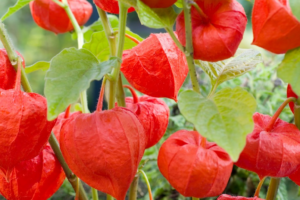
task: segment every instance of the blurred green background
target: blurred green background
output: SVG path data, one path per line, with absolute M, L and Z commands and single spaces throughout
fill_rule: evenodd
M 241 44 L 241 48 L 254 48 L 260 50 L 264 59 L 264 63 L 257 66 L 255 70 L 250 73 L 222 84 L 220 88 L 229 87 L 241 86 L 251 92 L 256 99 L 258 104 L 257 111 L 266 114 L 272 115 L 284 100 L 286 91 L 286 85 L 276 77 L 276 68 L 283 58 L 283 55 L 275 55 L 267 52 L 257 47 L 251 45 L 252 38 L 251 21 L 251 14 L 253 2 L 245 0 L 238 0 L 244 7 L 248 17 L 248 26 L 243 40 Z M 27 66 L 31 65 L 38 61 L 49 61 L 64 48 L 77 46 L 77 41 L 73 40 L 70 33 L 59 35 L 46 31 L 37 26 L 32 19 L 28 5 L 5 21 L 6 26 L 15 46 L 20 53 L 24 56 Z M 183 117 L 174 101 L 165 99 L 169 106 L 171 111 L 171 115 L 167 132 L 159 144 L 147 150 L 143 160 L 149 160 L 144 167 L 150 181 L 155 199 L 184 199 L 184 197 L 178 194 L 168 183 L 160 173 L 157 167 L 156 160 L 160 145 L 173 133 L 181 129 L 193 128 Z M 253 196 L 254 192 L 259 180 L 257 175 L 248 171 L 234 167 L 231 178 L 225 191 L 225 193 L 237 195 L 249 196 Z M 278 200 L 298 200 L 298 187 L 286 177 L 281 181 Z M 145 38 L 151 33 L 158 32 L 164 32 L 164 30 L 156 30 L 147 28 L 141 25 L 137 17 L 136 13 L 130 13 L 128 19 L 128 27 L 134 32 Z M 45 72 L 40 71 L 29 74 L 29 78 L 35 92 L 43 94 Z M 74 192 L 69 184 L 66 180 L 61 189 L 50 199 L 61 200 L 74 199 Z M 94 82 L 88 92 L 90 110 L 94 110 L 97 100 L 101 83 L 99 82 Z M 207 75 L 198 67 L 199 79 L 203 93 L 208 93 L 210 85 L 210 81 Z M 0 17 L 4 14 L 9 6 L 15 5 L 16 0 L 0 0 Z M 148 199 L 146 186 L 141 177 L 138 193 L 139 199 Z M 280 117 L 287 122 L 293 122 L 293 116 L 288 107 L 286 107 Z M 300 16 L 299 0 L 292 0 L 291 3 L 294 13 L 298 16 Z M 267 178 L 261 192 L 261 197 L 264 198 L 269 180 Z M 99 18 L 95 10 L 88 25 Z M 184 85 L 185 89 L 191 87 L 188 81 Z M 105 194 L 99 194 L 101 199 L 105 198 Z M 213 200 L 217 198 L 207 198 Z M 89 193 L 89 187 L 86 188 Z

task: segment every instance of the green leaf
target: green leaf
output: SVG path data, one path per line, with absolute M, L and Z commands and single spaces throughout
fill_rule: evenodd
M 38 62 L 32 65 L 25 68 L 25 72 L 28 74 L 34 72 L 38 70 L 42 70 L 44 71 L 48 70 L 50 66 L 50 62 L 43 61 L 39 61 L 41 62 Z
M 109 44 L 108 42 L 104 31 L 100 31 L 102 32 L 97 32 L 92 35 L 92 38 L 90 42 L 84 44 L 83 47 L 83 48 L 88 50 L 94 54 L 100 61 L 105 61 L 109 58 L 110 54 Z M 132 49 L 133 47 L 137 45 L 136 43 L 131 40 L 127 38 L 125 38 L 124 50 Z M 127 34 L 135 38 L 140 41 L 144 40 L 139 36 L 140 35 L 135 34 L 128 30 L 126 30 L 126 34 Z
M 177 17 L 177 14 L 172 6 L 167 8 L 152 9 L 145 4 L 140 0 L 137 0 L 137 11 L 141 24 L 142 24 L 148 27 L 153 28 L 159 29 L 160 28 L 173 27 L 174 24 Z
M 294 49 L 287 52 L 284 58 L 277 71 L 277 73 L 278 77 L 282 79 L 284 82 L 289 83 L 290 83 L 292 87 L 294 92 L 299 95 L 300 95 L 300 86 L 299 82 L 300 72 L 300 47 L 295 49 Z
M 262 59 L 261 55 L 258 51 L 251 49 L 238 49 L 237 54 L 236 52 L 235 56 L 225 60 L 217 62 L 209 62 L 198 60 L 195 61 L 197 65 L 199 65 L 209 76 L 210 77 L 213 90 L 215 90 L 217 86 L 226 81 L 242 75 L 252 70 L 256 67 L 257 64 L 262 63 Z
M 94 23 L 87 27 L 84 27 L 83 31 L 84 33 L 84 37 L 85 41 L 90 41 L 93 33 L 95 32 L 99 32 L 104 30 L 100 18 L 99 20 L 94 22 Z M 107 15 L 112 28 L 118 28 L 119 24 L 118 16 L 117 18 L 115 15 L 109 15 L 111 14 Z
M 28 4 L 32 1 L 34 0 L 18 0 L 16 4 L 8 9 L 8 11 L 2 16 L 1 21 L 3 21 L 16 12 Z
M 65 49 L 57 55 L 51 60 L 50 69 L 46 74 L 45 81 L 45 94 L 47 99 L 48 107 L 48 120 L 53 120 L 71 104 L 76 102 L 79 97 L 81 92 L 85 91 L 89 86 L 91 81 L 96 80 L 100 80 L 107 73 L 111 72 L 112 68 L 116 66 L 117 62 L 117 58 L 113 58 L 108 61 L 100 63 L 96 57 L 92 53 L 87 50 L 83 49 L 78 50 L 74 48 Z
M 179 8 L 183 8 L 182 0 L 177 0 L 178 1 L 174 4 Z
M 252 132 L 254 125 L 252 116 L 256 109 L 256 102 L 253 96 L 246 91 L 239 87 L 234 89 L 228 88 L 223 89 L 212 96 L 205 98 L 193 91 L 189 90 L 185 91 L 180 94 L 178 104 L 181 112 L 187 120 L 193 123 L 198 132 L 209 140 L 215 142 L 229 154 L 233 161 L 237 161 L 239 155 L 245 146 L 247 133 L 248 134 Z
M 276 198 L 276 200 L 285 200 L 289 199 L 288 197 L 287 182 L 287 178 L 281 178 L 281 179 L 278 190 Z

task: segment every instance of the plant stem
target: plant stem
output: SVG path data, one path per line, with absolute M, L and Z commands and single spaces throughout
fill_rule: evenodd
M 120 13 L 119 36 L 118 47 L 117 49 L 116 37 L 115 33 L 112 29 L 106 14 L 103 10 L 97 7 L 98 12 L 107 38 L 109 42 L 110 48 L 110 55 L 113 56 L 117 56 L 121 59 L 122 59 L 125 37 L 126 24 L 127 16 L 127 11 L 128 7 L 124 5 L 120 7 Z M 121 76 L 119 70 L 120 72 L 120 64 L 118 68 L 119 69 L 114 69 L 112 73 L 113 75 L 113 80 L 109 81 L 108 85 L 109 89 L 108 109 L 109 108 L 110 109 L 114 108 L 115 104 L 115 99 L 117 98 L 118 105 L 124 107 L 125 105 L 125 97 Z
M 92 188 L 92 199 L 94 200 L 98 200 L 99 199 L 98 196 L 98 191 L 96 189 Z
M 78 185 L 78 179 L 76 175 L 71 171 L 66 162 L 64 158 L 60 149 L 59 144 L 55 136 L 52 131 L 49 140 L 49 142 L 54 152 L 62 167 L 65 173 L 67 178 L 75 191 L 77 191 Z M 88 198 L 85 192 L 81 183 L 80 181 L 79 183 L 79 199 L 82 200 L 88 200 Z
M 264 178 L 261 180 L 260 181 L 257 187 L 255 192 L 254 197 L 259 197 L 259 194 L 262 186 L 265 180 L 265 178 Z
M 107 194 L 107 196 L 106 200 L 114 200 L 114 198 L 110 195 Z
M 184 13 L 185 26 L 186 42 L 186 49 L 185 53 L 188 65 L 189 71 L 190 76 L 194 92 L 200 93 L 200 87 L 197 79 L 197 75 L 195 66 L 193 58 L 193 54 L 194 50 L 193 48 L 192 31 L 191 12 L 191 7 L 188 2 L 188 0 L 182 0 Z
M 137 173 L 134 178 L 134 179 L 131 184 L 129 191 L 129 198 L 127 199 L 132 200 L 136 200 L 137 198 L 138 181 L 139 179 L 139 173 Z
M 282 179 L 278 178 L 271 178 L 270 184 L 269 187 L 267 194 L 266 200 L 275 200 L 277 195 L 277 192 L 279 187 L 280 181 Z
M 19 55 L 17 54 L 6 30 L 4 25 L 0 20 L 0 39 L 3 44 L 4 48 L 5 48 L 12 65 L 17 72 L 18 63 L 18 59 Z M 24 90 L 28 92 L 32 92 L 32 88 L 31 87 L 28 79 L 25 72 L 24 68 L 22 66 L 21 71 L 21 79 L 22 85 Z
M 294 110 L 295 124 L 300 131 L 300 104 L 299 106 L 296 102 L 294 105 Z
M 192 200 L 201 200 L 199 198 L 193 197 L 192 196 Z
M 143 176 L 147 185 L 147 187 L 149 195 L 149 200 L 153 200 L 153 198 L 151 188 L 150 183 L 146 174 L 143 170 L 140 169 L 138 172 L 139 174 L 140 172 Z
M 298 100 L 294 97 L 289 97 L 291 98 L 286 99 L 278 109 L 273 116 L 270 121 L 268 125 L 265 130 L 268 131 L 272 130 L 273 127 L 277 119 L 281 113 L 282 111 L 286 106 L 287 105 L 291 102 L 295 102 Z
M 106 12 L 101 9 L 98 7 L 97 6 L 97 10 L 104 29 L 104 31 L 108 40 L 110 48 L 110 55 L 112 56 L 116 56 L 117 49 L 116 46 L 117 45 L 116 40 L 116 36 L 112 28 L 107 16 Z
M 171 28 L 173 27 L 166 27 L 165 29 L 169 34 L 170 36 L 173 40 L 179 49 L 184 53 L 185 53 L 185 49 L 178 39 L 174 33 L 173 29 Z

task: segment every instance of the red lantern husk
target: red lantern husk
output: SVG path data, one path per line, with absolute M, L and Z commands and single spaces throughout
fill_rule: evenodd
M 187 197 L 193 197 L 202 198 L 220 195 L 224 190 L 227 184 L 231 174 L 233 164 L 228 154 L 214 143 L 207 142 L 198 132 L 182 130 L 175 133 L 168 139 L 165 142 L 160 149 L 158 157 L 158 167 L 163 175 L 178 192 Z
M 60 142 L 62 152 L 67 163 L 70 168 L 79 178 L 92 187 L 105 193 L 109 194 L 119 200 L 125 199 L 126 193 L 137 172 L 137 169 L 144 152 L 146 143 L 144 129 L 136 116 L 129 110 L 125 108 L 118 107 L 108 111 L 95 112 L 91 114 L 81 114 L 75 117 L 68 118 L 62 125 Z
M 246 197 L 236 196 L 232 196 L 224 194 L 225 195 L 221 195 L 217 200 L 265 200 L 257 197 Z
M 94 2 L 98 7 L 107 12 L 115 14 L 119 14 L 119 9 L 118 0 L 94 0 Z M 133 6 L 128 9 L 128 13 L 133 12 L 134 10 Z
M 255 125 L 253 132 L 247 136 L 247 140 L 246 145 L 240 156 L 239 160 L 235 164 L 239 167 L 252 171 L 258 174 L 261 179 L 267 176 L 276 177 L 285 177 L 291 175 L 299 167 L 300 163 L 300 149 L 298 148 L 300 144 L 300 132 L 294 124 L 290 124 L 278 118 L 270 131 L 266 130 L 269 125 L 271 118 L 270 116 L 257 113 L 253 114 L 253 118 Z
M 300 23 L 295 16 L 293 16 L 288 0 L 255 0 L 253 9 L 252 20 L 252 24 L 254 37 L 253 44 L 263 48 L 274 53 L 280 54 L 286 52 L 291 49 L 293 49 L 300 46 L 300 42 L 299 38 L 300 32 Z
M 68 32 L 73 30 L 74 28 L 65 10 L 51 0 L 35 0 L 30 3 L 30 8 L 32 16 L 37 25 L 49 31 L 51 31 L 57 34 L 64 33 Z M 90 17 L 93 11 L 92 6 L 88 1 L 84 0 L 68 0 L 69 6 L 77 21 L 80 26 L 84 25 Z M 59 0 L 60 2 L 63 0 Z
M 3 89 L 13 89 L 15 85 L 16 75 L 16 71 L 12 65 L 5 49 L 0 49 L 0 88 Z M 17 52 L 22 58 L 23 60 L 22 64 L 25 69 L 25 63 L 24 59 L 21 54 L 20 54 Z
M 169 109 L 165 102 L 157 98 L 147 96 L 143 96 L 139 98 L 131 87 L 125 86 L 130 88 L 133 98 L 128 97 L 125 99 L 126 103 L 126 107 L 136 114 L 136 115 L 142 124 L 144 128 L 146 136 L 146 142 L 147 140 L 146 148 L 149 148 L 153 146 L 158 143 L 165 133 L 167 129 L 169 116 Z
M 51 133 L 51 131 L 55 123 L 55 120 L 51 122 L 47 121 L 47 103 L 44 97 L 35 93 L 26 93 L 21 91 L 20 88 L 21 68 L 19 68 L 16 80 L 16 84 L 14 89 L 6 90 L 0 89 L 0 132 L 2 133 L 0 136 L 0 172 L 9 180 L 13 167 L 22 161 L 28 160 L 36 156 L 41 152 L 42 148 L 46 143 Z
M 177 102 L 177 94 L 185 79 L 188 73 L 188 68 L 185 56 L 176 45 L 168 34 L 151 34 L 150 37 L 145 40 L 128 52 L 126 52 L 126 56 L 123 56 L 123 62 L 121 68 L 121 70 L 126 78 L 135 89 L 143 93 L 153 97 L 164 97 L 173 99 Z
M 7 182 L 6 177 L 0 175 L 0 193 L 8 200 L 45 200 L 51 197 L 61 186 L 65 179 L 65 174 L 59 162 L 55 156 L 53 151 L 49 145 L 46 145 L 40 154 L 34 158 L 26 161 L 20 162 L 13 170 L 10 178 L 11 182 Z
M 247 18 L 244 10 L 241 4 L 234 0 L 199 0 L 195 1 L 202 11 L 198 11 L 195 7 L 191 7 L 192 23 L 192 29 L 194 53 L 194 58 L 206 61 L 214 62 L 226 59 L 232 57 L 235 53 L 243 37 L 247 22 Z M 183 12 L 177 17 L 176 29 L 180 42 L 185 46 L 186 42 L 185 31 L 184 14 Z

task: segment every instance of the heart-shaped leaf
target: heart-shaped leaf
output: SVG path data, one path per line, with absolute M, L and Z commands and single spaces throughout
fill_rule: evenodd
M 160 28 L 173 27 L 174 24 L 177 17 L 177 13 L 175 11 L 173 7 L 152 9 L 145 4 L 140 0 L 137 0 L 137 10 L 136 8 L 141 24 L 142 24 L 148 27 L 153 28 L 159 29 Z
M 253 96 L 246 91 L 239 87 L 234 89 L 226 88 L 207 98 L 202 97 L 201 95 L 193 91 L 189 90 L 182 92 L 179 97 L 179 106 L 180 110 L 186 119 L 194 124 L 198 132 L 209 140 L 215 142 L 229 154 L 233 161 L 237 161 L 239 155 L 245 146 L 247 133 L 248 134 L 252 132 L 254 125 L 252 115 L 255 111 L 256 107 L 256 102 Z
M 212 88 L 213 92 L 217 87 L 217 86 L 226 81 L 242 75 L 252 70 L 256 67 L 257 64 L 262 63 L 262 59 L 261 55 L 258 51 L 251 49 L 238 49 L 237 54 L 236 52 L 235 56 L 225 60 L 217 62 L 209 62 L 198 60 L 196 60 L 196 64 L 198 64 L 209 76 L 211 80 Z
M 115 67 L 118 61 L 117 58 L 112 58 L 108 61 L 100 63 L 98 60 L 90 51 L 83 49 L 78 50 L 74 48 L 65 49 L 57 55 L 51 60 L 50 69 L 46 74 L 45 81 L 45 94 L 47 98 L 48 110 L 48 119 L 53 120 L 71 104 L 76 102 L 79 97 L 81 92 L 85 91 L 89 86 L 91 81 L 96 80 L 100 80 L 103 76 L 111 71 L 113 67 Z
M 289 83 L 290 83 L 292 87 L 294 92 L 299 95 L 300 93 L 299 76 L 300 78 L 300 47 L 293 50 L 287 52 L 284 58 L 277 71 L 278 77 L 281 78 L 284 82 Z

